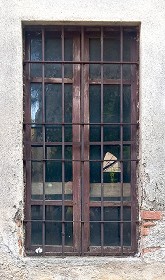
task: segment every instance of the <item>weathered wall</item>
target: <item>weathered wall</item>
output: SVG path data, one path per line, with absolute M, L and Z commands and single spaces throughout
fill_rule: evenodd
M 51 24 L 84 23 L 93 24 L 97 22 L 109 24 L 128 22 L 132 24 L 141 23 L 140 36 L 140 88 L 139 92 L 140 112 L 139 166 L 137 190 L 142 221 L 141 232 L 139 242 L 139 254 L 146 260 L 165 260 L 165 221 L 164 214 L 165 208 L 164 204 L 165 198 L 165 79 L 165 0 L 144 0 L 116 0 L 112 1 L 106 0 L 86 0 L 82 1 L 74 0 L 41 0 L 0 0 L 0 7 L 0 137 L 0 152 L 1 156 L 0 175 L 0 209 L 1 213 L 0 226 L 0 267 L 1 279 L 92 279 L 130 279 L 158 279 L 163 273 L 163 264 L 157 272 L 153 269 L 149 278 L 145 278 L 145 272 L 148 268 L 142 266 L 142 262 L 137 258 L 133 260 L 118 261 L 107 259 L 102 260 L 90 259 L 79 260 L 80 264 L 74 264 L 75 259 L 44 259 L 26 258 L 22 257 L 22 227 L 24 192 L 23 177 L 22 144 L 23 94 L 22 69 L 22 23 L 30 24 L 47 23 Z M 133 268 L 128 272 L 129 262 Z M 141 271 L 137 269 L 141 263 Z M 115 273 L 120 273 L 120 276 L 115 276 Z M 74 263 L 71 270 L 69 265 Z M 94 269 L 99 269 L 98 274 Z M 111 268 L 115 270 L 113 274 Z M 68 277 L 66 275 L 71 271 Z

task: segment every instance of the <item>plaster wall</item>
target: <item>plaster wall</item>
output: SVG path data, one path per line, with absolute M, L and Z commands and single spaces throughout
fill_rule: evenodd
M 0 172 L 0 211 L 1 215 L 0 224 L 0 273 L 1 279 L 158 279 L 162 274 L 165 268 L 162 264 L 158 273 L 153 269 L 150 278 L 146 278 L 145 273 L 147 266 L 143 266 L 143 261 L 165 260 L 165 222 L 164 218 L 165 204 L 165 89 L 165 0 L 144 0 L 116 0 L 112 1 L 106 0 L 86 0 L 82 1 L 72 0 L 41 0 L 0 0 L 0 153 L 1 157 Z M 22 244 L 23 228 L 22 223 L 23 217 L 24 199 L 22 139 L 23 103 L 22 47 L 22 25 L 26 24 L 72 24 L 121 24 L 140 25 L 140 39 L 139 44 L 140 48 L 139 95 L 139 107 L 140 111 L 139 118 L 140 127 L 139 132 L 139 165 L 137 191 L 139 203 L 139 210 L 153 210 L 161 213 L 161 218 L 155 221 L 155 225 L 149 229 L 148 234 L 139 238 L 139 250 L 136 258 L 121 260 L 96 258 L 73 259 L 39 258 L 39 259 L 23 257 L 23 248 Z M 100 273 L 94 273 L 95 269 L 100 269 Z M 143 254 L 145 248 L 152 248 Z M 129 264 L 132 270 L 128 271 Z

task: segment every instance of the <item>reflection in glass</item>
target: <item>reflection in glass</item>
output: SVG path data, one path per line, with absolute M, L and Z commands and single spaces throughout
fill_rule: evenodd
M 31 83 L 31 122 L 42 122 L 42 85 L 40 84 Z
M 103 118 L 104 122 L 110 122 L 114 123 L 116 122 L 120 122 L 120 86 L 118 85 L 104 85 L 103 92 L 104 97 L 103 104 Z
M 32 125 L 31 128 L 31 141 L 35 142 L 39 142 L 43 141 L 42 134 L 42 126 L 40 126 Z
M 45 130 L 46 138 L 46 142 L 61 142 L 62 140 L 62 126 L 60 125 L 46 125 Z
M 42 199 L 43 193 L 43 166 L 42 162 L 32 162 L 31 165 L 31 174 L 32 178 L 31 176 L 32 184 L 32 199 Z
M 31 37 L 30 46 L 30 59 L 33 61 L 41 61 L 42 59 L 42 39 L 41 34 L 40 32 L 36 32 L 34 37 L 32 39 Z
M 47 84 L 45 87 L 45 93 L 46 111 L 46 121 L 49 122 L 57 122 L 57 123 L 62 121 L 62 99 L 61 88 L 61 84 Z
M 50 147 L 46 147 L 46 158 L 49 159 L 61 159 L 62 157 L 62 146 L 52 146 Z
M 42 160 L 43 158 L 43 147 L 31 147 L 31 158 L 37 160 Z
M 104 65 L 103 70 L 103 74 L 105 79 L 120 79 L 121 74 L 120 65 L 108 64 L 109 65 Z

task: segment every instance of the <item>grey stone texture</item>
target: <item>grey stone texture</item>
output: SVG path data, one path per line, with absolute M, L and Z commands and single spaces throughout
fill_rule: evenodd
M 136 258 L 119 259 L 105 258 L 34 258 L 24 257 L 21 243 L 23 238 L 23 226 L 22 226 L 24 203 L 23 162 L 23 75 L 22 60 L 23 54 L 22 41 L 22 26 L 26 24 L 101 24 L 121 24 L 140 25 L 140 37 L 139 41 L 140 51 L 139 96 L 139 159 L 137 190 L 139 205 L 139 209 L 165 211 L 165 189 L 165 39 L 165 0 L 144 0 L 116 0 L 112 1 L 106 0 L 86 0 L 82 1 L 74 0 L 41 0 L 0 0 L 0 153 L 1 157 L 0 172 L 0 211 L 1 215 L 0 224 L 0 279 L 35 279 L 39 280 L 60 279 L 119 279 L 165 279 L 165 264 L 157 262 L 165 260 L 165 219 L 157 222 L 155 227 L 150 230 L 149 236 L 139 240 L 139 252 Z M 156 247 L 160 245 L 160 250 L 140 256 L 141 249 L 148 247 Z M 147 263 L 153 261 L 155 263 Z

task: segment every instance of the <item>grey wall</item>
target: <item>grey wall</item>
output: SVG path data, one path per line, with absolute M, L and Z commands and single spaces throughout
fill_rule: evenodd
M 48 259 L 44 260 L 44 264 L 47 268 L 47 273 L 34 277 L 30 268 L 30 263 L 43 265 L 43 260 L 37 261 L 23 257 L 23 229 L 22 225 L 24 201 L 23 166 L 22 144 L 23 96 L 22 53 L 22 24 L 65 24 L 70 23 L 93 24 L 97 22 L 101 24 L 128 23 L 132 25 L 141 23 L 140 34 L 140 63 L 139 106 L 140 110 L 139 153 L 139 162 L 137 190 L 139 203 L 139 209 L 160 211 L 164 216 L 165 186 L 165 38 L 165 0 L 116 0 L 112 1 L 106 0 L 86 0 L 82 1 L 74 0 L 41 0 L 0 0 L 0 7 L 0 153 L 1 157 L 0 172 L 0 211 L 1 215 L 0 224 L 0 257 L 1 267 L 8 271 L 7 278 L 1 271 L 3 279 L 10 279 L 9 274 L 13 275 L 14 279 L 58 279 L 56 278 L 46 278 L 49 270 Z M 155 226 L 150 228 L 148 235 L 139 239 L 139 254 L 146 248 L 158 248 L 159 250 L 148 251 L 143 257 L 147 260 L 163 260 L 165 256 L 165 222 L 162 218 L 155 221 Z M 65 264 L 64 260 L 61 260 L 61 265 Z M 56 265 L 60 268 L 60 262 Z M 104 264 L 100 262 L 100 267 Z M 34 271 L 38 271 L 36 266 Z M 66 279 L 76 279 L 71 277 Z M 61 279 L 65 279 L 65 275 Z

